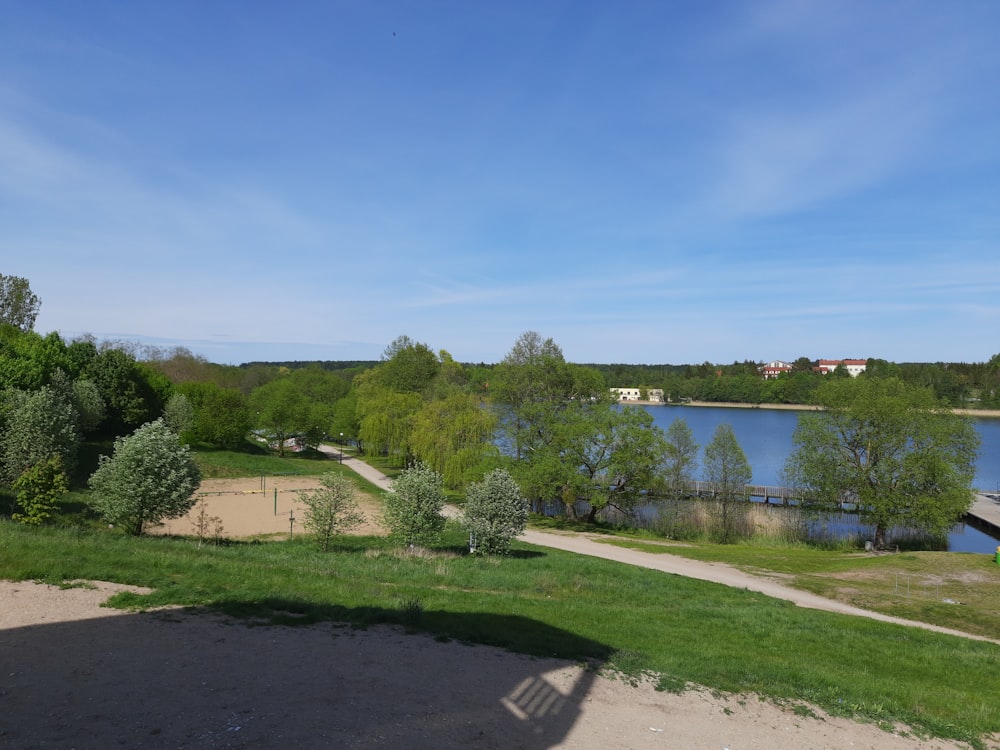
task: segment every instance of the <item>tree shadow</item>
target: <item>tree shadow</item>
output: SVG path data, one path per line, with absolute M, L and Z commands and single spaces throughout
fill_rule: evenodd
M 329 607 L 307 608 L 294 601 L 277 598 L 266 602 L 278 620 L 294 623 L 328 617 L 314 625 L 292 627 L 235 619 L 203 610 L 170 609 L 0 630 L 0 690 L 5 706 L 0 715 L 0 745 L 12 747 L 44 746 L 178 748 L 397 747 L 434 749 L 461 746 L 539 750 L 563 743 L 577 720 L 599 668 L 612 654 L 608 646 L 528 618 L 470 613 Z M 510 653 L 489 646 L 469 647 L 470 641 L 507 641 L 496 646 L 534 644 L 531 656 Z M 573 654 L 592 665 L 587 670 L 568 669 L 573 663 L 547 656 Z M 241 611 L 241 602 L 218 602 L 219 609 Z M 438 637 L 411 633 L 428 626 Z M 394 622 L 401 624 L 358 627 L 366 622 Z

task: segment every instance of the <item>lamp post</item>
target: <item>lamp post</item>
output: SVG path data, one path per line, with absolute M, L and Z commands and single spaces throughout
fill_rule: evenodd
M 344 434 L 342 431 L 340 434 L 340 444 L 341 448 L 340 453 L 340 463 L 343 464 L 344 448 Z

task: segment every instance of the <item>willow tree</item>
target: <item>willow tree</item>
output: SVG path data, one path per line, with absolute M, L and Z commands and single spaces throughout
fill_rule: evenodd
M 968 510 L 974 499 L 973 482 L 979 439 L 972 422 L 946 408 L 929 389 L 908 385 L 897 379 L 861 377 L 825 382 L 816 394 L 825 411 L 800 414 L 793 438 L 794 449 L 784 471 L 794 484 L 804 489 L 813 502 L 835 506 L 846 500 L 856 504 L 859 514 L 875 527 L 875 546 L 885 547 L 891 527 L 903 526 L 941 535 Z
M 395 465 L 404 466 L 412 454 L 411 447 L 411 437 L 413 418 L 423 405 L 423 400 L 419 393 L 393 391 L 376 383 L 368 383 L 358 387 L 356 408 L 359 425 L 358 436 L 367 451 L 385 454 Z
M 442 399 L 426 403 L 413 417 L 413 427 L 410 439 L 413 455 L 443 476 L 445 484 L 451 487 L 459 487 L 465 484 L 469 472 L 481 464 L 485 456 L 495 451 L 492 440 L 495 432 L 497 420 L 494 412 L 484 408 L 476 397 L 466 393 L 454 392 Z

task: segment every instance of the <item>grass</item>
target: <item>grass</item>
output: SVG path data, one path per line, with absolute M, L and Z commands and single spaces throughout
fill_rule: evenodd
M 617 536 L 606 539 L 610 543 L 652 553 L 667 553 L 699 560 L 726 563 L 755 574 L 780 576 L 781 583 L 859 607 L 898 617 L 920 621 L 1000 640 L 1000 568 L 991 556 L 962 553 L 928 552 L 910 552 L 874 555 L 862 552 L 821 550 L 803 545 L 761 546 L 752 543 L 728 545 L 700 543 L 672 544 Z
M 321 474 L 330 469 L 332 461 L 329 457 L 317 451 L 311 450 L 279 456 L 259 446 L 248 442 L 248 450 L 242 451 L 199 449 L 192 452 L 204 478 L 238 478 L 258 476 L 311 476 Z
M 628 676 L 654 675 L 660 689 L 678 692 L 691 683 L 731 693 L 756 693 L 808 715 L 813 703 L 832 713 L 889 725 L 904 723 L 920 735 L 954 738 L 980 748 L 982 736 L 1000 731 L 1000 646 L 852 617 L 803 609 L 751 592 L 518 543 L 511 558 L 500 560 L 465 555 L 465 534 L 452 525 L 436 549 L 415 555 L 392 548 L 384 538 L 344 537 L 332 552 L 321 553 L 303 537 L 264 545 L 250 541 L 201 546 L 189 538 L 131 538 L 108 530 L 90 513 L 85 491 L 67 495 L 60 525 L 31 529 L 0 519 L 0 578 L 49 581 L 106 580 L 150 587 L 150 595 L 118 594 L 111 606 L 141 609 L 169 604 L 205 608 L 259 623 L 303 624 L 329 620 L 361 626 L 389 622 L 442 639 L 495 645 L 522 653 L 591 662 Z M 865 607 L 999 638 L 1000 569 L 984 556 L 924 552 L 879 556 L 817 550 L 795 545 L 679 545 L 603 532 L 608 543 L 726 562 L 754 572 L 781 576 L 784 582 Z M 206 476 L 310 475 L 344 468 L 319 457 L 252 455 L 202 451 L 196 456 Z M 572 522 L 539 519 L 539 524 L 574 531 Z
M 359 626 L 387 622 L 447 639 L 500 646 L 523 653 L 593 661 L 632 675 L 656 673 L 664 690 L 692 683 L 727 692 L 755 692 L 781 702 L 812 702 L 831 712 L 879 722 L 904 722 L 922 733 L 976 742 L 979 736 L 1000 730 L 1000 707 L 992 698 L 1000 687 L 1000 646 L 862 619 L 802 609 L 759 594 L 517 543 L 512 558 L 498 560 L 464 555 L 464 535 L 452 527 L 438 549 L 420 556 L 399 552 L 381 538 L 343 538 L 334 552 L 321 553 L 305 539 L 269 544 L 240 543 L 201 547 L 183 538 L 139 538 L 81 528 L 28 528 L 0 520 L 0 577 L 18 580 L 106 580 L 151 587 L 150 595 L 119 594 L 113 606 L 143 608 L 169 604 L 208 608 L 255 621 L 295 624 L 334 619 Z

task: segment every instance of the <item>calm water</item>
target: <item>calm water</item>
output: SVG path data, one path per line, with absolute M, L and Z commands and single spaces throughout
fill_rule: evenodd
M 723 422 L 731 425 L 753 471 L 752 483 L 763 485 L 783 485 L 782 472 L 786 459 L 793 449 L 792 434 L 797 424 L 797 412 L 783 410 L 716 407 L 666 406 L 646 406 L 656 425 L 665 430 L 674 419 L 681 417 L 686 421 L 699 445 L 703 448 L 710 441 L 717 426 Z M 974 421 L 982 442 L 976 469 L 975 486 L 982 491 L 1000 492 L 1000 419 L 981 418 Z M 999 540 L 962 523 L 949 535 L 949 547 L 951 551 L 994 553 Z M 700 478 L 700 468 L 695 471 L 696 478 Z

